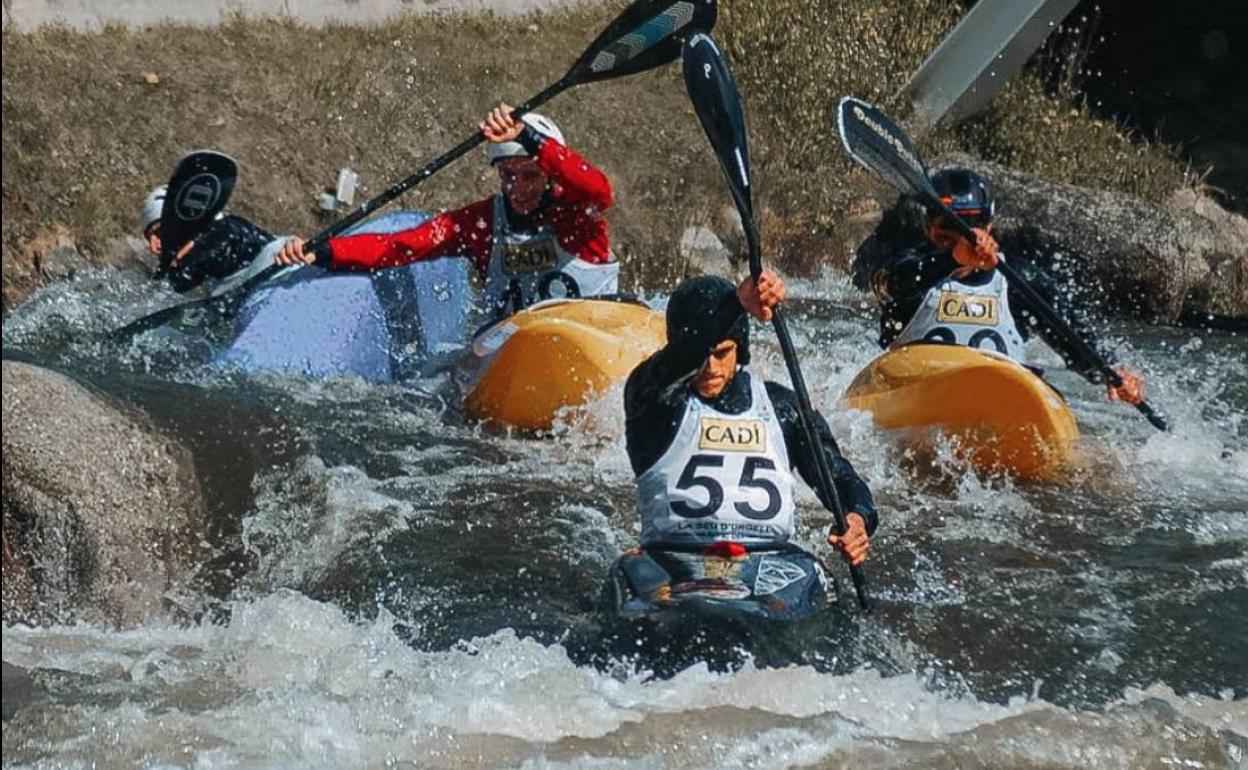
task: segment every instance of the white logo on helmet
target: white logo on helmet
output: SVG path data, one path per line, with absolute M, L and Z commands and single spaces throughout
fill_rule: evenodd
M 215 208 L 222 189 L 221 181 L 216 175 L 209 173 L 202 173 L 194 178 L 180 190 L 178 197 L 175 203 L 175 212 L 180 219 L 187 221 L 194 221 L 204 217 L 207 213 Z

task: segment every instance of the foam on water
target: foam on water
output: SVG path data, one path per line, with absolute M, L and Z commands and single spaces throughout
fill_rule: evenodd
M 4 319 L 4 345 L 46 345 L 49 335 L 65 341 L 93 334 L 101 334 L 137 318 L 170 305 L 188 301 L 162 284 L 146 280 L 134 271 L 92 267 L 76 272 L 72 278 L 38 288 L 14 313 Z
M 1119 745 L 1119 721 L 1137 721 L 1140 704 L 1161 704 L 1156 720 L 1169 734 L 1150 741 L 1191 762 L 1229 755 L 1231 741 L 1218 733 L 1248 734 L 1244 704 L 1203 697 L 1178 697 L 1162 685 L 1135 692 L 1100 713 L 1082 715 L 1033 699 L 1016 698 L 1005 704 L 983 702 L 968 694 L 941 692 L 914 675 L 885 677 L 867 668 L 836 676 L 801 667 L 761 670 L 748 665 L 733 674 L 717 674 L 696 666 L 666 681 L 602 673 L 573 665 L 558 645 L 544 646 L 506 629 L 438 653 L 414 650 L 392 632 L 393 618 L 383 613 L 371 622 L 352 622 L 337 608 L 289 591 L 277 591 L 253 602 L 235 603 L 228 624 L 181 627 L 155 624 L 126 632 L 88 627 L 4 628 L 6 663 L 42 672 L 46 683 L 57 670 L 60 683 L 37 687 L 47 708 L 25 709 L 6 725 L 6 764 L 36 766 L 92 761 L 107 765 L 362 767 L 396 763 L 420 766 L 562 766 L 675 767 L 787 767 L 890 750 L 912 757 L 955 746 L 977 731 L 1005 730 L 1015 736 L 985 756 L 1007 762 L 1038 761 L 1073 767 L 1085 759 L 1106 767 L 1128 767 L 1132 751 Z M 1060 736 L 1068 728 L 1086 743 L 1074 752 Z M 97 695 L 77 700 L 71 690 L 88 684 Z M 48 732 L 43 715 L 48 715 L 58 728 Z
M 823 304 L 791 317 L 812 397 L 883 510 L 870 573 L 882 608 L 870 644 L 896 644 L 904 673 L 863 666 L 836 672 L 748 665 L 735 673 L 713 673 L 704 665 L 652 680 L 623 663 L 610 673 L 575 665 L 569 649 L 527 637 L 522 623 L 540 612 L 553 623 L 579 593 L 591 593 L 618 552 L 635 542 L 631 472 L 623 449 L 622 387 L 566 414 L 544 439 L 466 425 L 438 383 L 373 386 L 351 378 L 310 381 L 292 375 L 241 375 L 198 364 L 167 366 L 183 341 L 144 338 L 123 352 L 123 364 L 159 378 L 260 402 L 297 426 L 308 449 L 293 461 L 257 475 L 240 528 L 248 571 L 235 585 L 216 622 L 174 625 L 162 618 L 128 631 L 86 626 L 4 627 L 4 663 L 36 672 L 31 704 L 5 722 L 5 766 L 253 767 L 1232 767 L 1248 745 L 1248 707 L 1232 660 L 1220 652 L 1224 698 L 1173 677 L 1177 645 L 1156 653 L 1139 643 L 1167 635 L 1203 655 L 1216 646 L 1191 634 L 1213 619 L 1229 627 L 1247 579 L 1248 423 L 1243 404 L 1248 359 L 1238 341 L 1173 344 L 1142 329 L 1116 341 L 1124 358 L 1148 375 L 1151 396 L 1171 417 L 1174 431 L 1152 429 L 1129 408 L 1105 403 L 1102 390 L 1064 372 L 1051 373 L 1079 416 L 1091 465 L 1067 485 L 1049 488 L 976 477 L 944 445 L 931 458 L 915 456 L 871 424 L 870 416 L 837 406 L 852 377 L 878 353 L 865 300 L 839 275 L 794 284 L 794 294 Z M 114 317 L 133 298 L 162 307 L 172 299 L 132 285 L 110 300 L 111 273 L 45 289 L 5 322 L 5 345 L 46 348 L 48 339 L 70 340 L 70 354 L 92 360 L 105 349 L 77 342 L 134 316 Z M 419 537 L 440 532 L 434 550 L 486 547 L 484 565 L 448 578 L 451 590 L 469 593 L 477 584 L 496 579 L 509 601 L 493 614 L 445 620 L 463 598 L 419 570 L 446 553 L 421 553 Z M 527 582 L 542 564 L 515 565 L 493 544 L 517 541 L 523 559 L 549 558 L 545 570 L 565 591 L 543 608 Z M 1078 708 L 1029 677 L 1107 677 Z M 756 324 L 757 372 L 789 381 L 769 330 Z M 829 519 L 803 484 L 798 497 L 809 529 L 802 536 L 813 549 Z M 388 583 L 414 572 L 433 585 L 396 600 Z M 436 644 L 421 636 L 421 623 L 447 623 L 452 641 Z M 1006 685 L 990 688 L 975 680 L 994 665 Z M 334 600 L 344 593 L 377 591 L 356 603 Z M 1173 568 L 1183 593 L 1153 571 Z M 1164 662 L 1171 674 L 1129 672 Z M 1209 564 L 1191 561 L 1189 539 Z

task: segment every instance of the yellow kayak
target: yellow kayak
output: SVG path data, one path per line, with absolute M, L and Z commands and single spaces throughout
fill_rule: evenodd
M 471 417 L 502 425 L 534 430 L 548 430 L 562 407 L 581 405 L 626 377 L 634 367 L 666 342 L 664 316 L 635 302 L 592 299 L 559 299 L 538 303 L 484 330 L 473 341 L 471 367 L 476 371 L 467 389 L 465 412 Z
M 1060 395 L 1039 377 L 1011 359 L 995 353 L 954 345 L 914 344 L 885 352 L 859 373 L 847 390 L 845 401 L 848 407 L 872 412 L 877 426 L 892 429 L 917 429 L 935 427 L 956 441 L 956 451 L 976 468 L 989 472 L 1006 471 L 1025 478 L 1051 478 L 1070 462 L 1079 431 L 1073 414 Z

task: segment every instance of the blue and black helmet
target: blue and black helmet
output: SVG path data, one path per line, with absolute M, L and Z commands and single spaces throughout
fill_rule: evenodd
M 976 172 L 965 168 L 954 168 L 937 172 L 931 179 L 932 185 L 944 204 L 956 215 L 974 227 L 984 226 L 992 221 L 995 211 L 995 201 L 991 187 L 986 179 Z M 938 213 L 929 210 L 929 216 Z

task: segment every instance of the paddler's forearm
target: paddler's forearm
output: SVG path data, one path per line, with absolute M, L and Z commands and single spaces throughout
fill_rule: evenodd
M 839 455 L 834 459 L 829 455 L 829 462 L 840 501 L 846 514 L 851 512 L 860 514 L 864 520 L 868 536 L 874 535 L 878 524 L 878 516 L 870 490 L 847 459 Z M 816 492 L 825 508 L 830 511 L 835 501 L 825 500 L 816 487 Z
M 438 214 L 415 228 L 394 233 L 369 233 L 334 237 L 315 251 L 317 265 L 337 270 L 369 270 L 394 267 L 445 256 L 463 256 L 479 261 L 483 255 L 488 255 L 492 241 L 492 213 L 488 200 Z
M 1081 313 L 1075 311 L 1070 302 L 1048 273 L 1029 265 L 1024 264 L 1016 267 L 1028 283 L 1054 310 L 1060 318 L 1064 320 L 1077 337 L 1098 351 L 1105 360 L 1112 365 L 1118 360 L 1112 352 L 1102 348 L 1096 335 Z M 1039 320 L 1038 316 L 1028 311 L 1029 306 L 1025 297 L 1011 286 L 1009 297 L 1011 308 L 1017 322 L 1036 334 L 1063 359 L 1068 368 L 1095 384 L 1103 383 L 1103 377 L 1095 366 L 1081 359 L 1077 351 L 1065 335 L 1057 332 Z
M 868 535 L 873 535 L 878 525 L 878 517 L 870 489 L 857 473 L 850 461 L 841 454 L 822 417 L 816 416 L 817 422 L 822 424 L 821 436 L 823 440 L 822 449 L 831 472 L 839 501 L 845 513 L 853 512 L 861 514 L 866 525 Z M 799 459 L 797 466 L 800 474 L 815 491 L 825 509 L 832 511 L 836 501 L 823 494 L 818 483 L 818 474 L 814 459 L 808 452 Z
M 613 192 L 610 182 L 604 173 L 572 148 L 541 136 L 530 127 L 521 134 L 519 141 L 534 153 L 539 167 L 548 174 L 553 182 L 563 188 L 564 194 L 586 204 L 599 214 L 608 210 L 613 202 Z
M 207 279 L 223 279 L 248 265 L 265 246 L 274 239 L 273 235 L 249 221 L 234 215 L 227 215 L 215 221 L 195 237 L 192 249 L 168 271 L 169 285 L 180 294 L 202 285 Z
M 921 299 L 932 287 L 948 278 L 959 266 L 950 253 L 910 250 L 888 265 L 880 269 L 872 280 L 872 285 L 880 299 L 901 304 Z
M 857 512 L 863 516 L 869 536 L 878 526 L 878 517 L 870 490 L 848 459 L 843 456 L 826 420 L 817 412 L 812 415 L 815 422 L 815 429 L 820 441 L 819 450 L 823 451 L 844 513 Z M 767 388 L 783 432 L 793 465 L 806 483 L 813 489 L 826 509 L 832 510 L 836 501 L 824 496 L 820 489 L 816 459 L 808 445 L 797 407 L 796 396 L 792 390 L 773 382 L 767 382 Z

